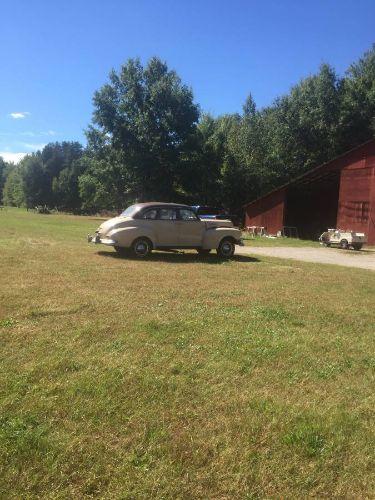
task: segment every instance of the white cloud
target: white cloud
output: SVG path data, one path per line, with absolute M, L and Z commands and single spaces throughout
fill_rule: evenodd
M 7 162 L 11 162 L 16 164 L 28 153 L 24 152 L 13 153 L 11 152 L 1 152 L 0 150 L 0 157 L 1 157 Z
M 8 116 L 10 116 L 14 119 L 23 119 L 30 115 L 30 112 L 13 112 Z
M 0 131 L 0 136 L 13 136 L 18 137 L 16 136 L 29 137 L 36 137 L 49 136 L 53 136 L 57 135 L 57 132 L 53 130 L 49 130 L 45 131 L 37 132 L 29 131 L 25 131 L 17 133 L 1 132 Z

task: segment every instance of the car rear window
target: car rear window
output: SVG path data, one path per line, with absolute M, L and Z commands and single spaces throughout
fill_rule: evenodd
M 159 217 L 157 217 L 161 220 L 176 220 L 176 210 L 174 209 L 159 209 Z
M 155 207 L 154 209 L 150 209 L 145 211 L 142 215 L 142 219 L 151 219 L 153 220 L 157 218 L 157 210 Z

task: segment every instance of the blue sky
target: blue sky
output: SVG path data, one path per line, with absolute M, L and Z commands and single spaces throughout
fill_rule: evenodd
M 85 142 L 84 131 L 91 119 L 93 92 L 106 82 L 109 71 L 120 66 L 127 58 L 139 56 L 144 63 L 154 54 L 165 60 L 193 90 L 195 98 L 203 110 L 216 114 L 239 111 L 250 91 L 259 107 L 270 104 L 277 96 L 287 92 L 294 83 L 317 70 L 322 62 L 328 62 L 341 74 L 375 42 L 375 0 L 230 0 L 132 0 L 1 0 L 0 58 L 2 65 L 0 84 L 0 155 L 15 160 L 23 154 L 40 148 L 49 141 L 74 140 Z

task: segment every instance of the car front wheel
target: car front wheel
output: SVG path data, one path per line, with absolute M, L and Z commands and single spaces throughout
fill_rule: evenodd
M 152 250 L 152 245 L 149 239 L 141 237 L 134 241 L 131 248 L 132 254 L 134 257 L 139 258 L 144 258 L 148 256 L 151 252 Z
M 348 249 L 349 247 L 348 241 L 345 239 L 344 239 L 340 241 L 340 245 L 339 245 L 341 249 Z
M 232 240 L 228 238 L 224 238 L 220 243 L 216 251 L 217 251 L 218 256 L 221 258 L 227 259 L 231 258 L 234 254 L 235 250 L 235 244 Z

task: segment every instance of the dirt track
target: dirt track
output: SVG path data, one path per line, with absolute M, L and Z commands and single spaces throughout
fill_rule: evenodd
M 236 253 L 248 255 L 259 255 L 303 261 L 324 264 L 330 264 L 367 269 L 375 271 L 375 251 L 365 249 L 359 252 L 351 250 L 346 251 L 332 248 L 292 247 L 253 247 L 249 246 L 241 247 L 236 247 Z

